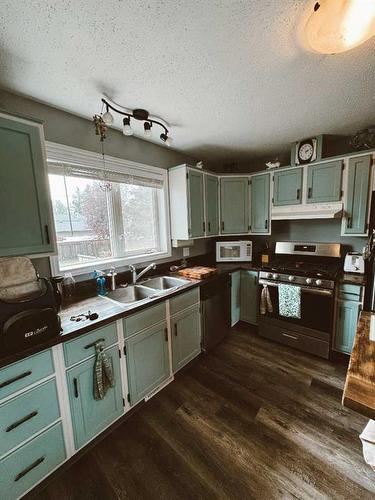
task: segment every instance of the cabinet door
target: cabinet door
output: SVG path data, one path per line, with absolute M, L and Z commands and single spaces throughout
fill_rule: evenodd
M 322 164 L 310 165 L 308 167 L 307 194 L 307 203 L 333 202 L 341 200 L 342 161 L 338 160 Z
M 41 125 L 33 122 L 0 115 L 0 211 L 2 215 L 0 219 L 0 256 L 44 253 L 53 251 L 53 246 L 51 241 L 52 233 L 49 216 L 50 212 L 47 177 L 42 149 L 42 142 Z
M 166 323 L 162 323 L 134 336 L 126 341 L 126 354 L 130 399 L 132 405 L 138 402 L 150 393 L 166 380 L 170 374 L 170 370 L 168 352 L 168 336 Z
M 192 238 L 204 236 L 204 202 L 203 179 L 203 175 L 201 172 L 197 172 L 193 170 L 188 170 L 188 195 L 189 217 L 189 236 Z
M 348 179 L 346 199 L 345 212 L 346 213 L 344 234 L 366 234 L 367 211 L 369 188 L 371 157 L 370 155 L 349 159 Z
M 270 174 L 254 175 L 251 180 L 251 233 L 270 233 L 270 227 Z
M 241 271 L 241 303 L 240 301 L 241 309 L 241 320 L 255 325 L 258 323 L 258 304 L 259 300 L 258 287 L 258 271 Z
M 293 205 L 301 203 L 303 168 L 297 168 L 276 172 L 274 174 L 274 182 L 273 205 L 278 206 Z
M 337 300 L 337 316 L 335 338 L 335 349 L 342 352 L 350 354 L 352 350 L 354 338 L 356 331 L 358 318 L 361 307 L 361 303 L 353 301 L 347 301 Z
M 221 218 L 221 234 L 241 234 L 249 232 L 249 196 L 248 185 L 249 181 L 248 177 L 229 177 L 220 179 L 220 196 Z
M 80 448 L 123 413 L 123 400 L 120 371 L 120 361 L 118 353 L 118 347 L 114 347 L 105 352 L 112 365 L 115 381 L 114 389 L 110 387 L 103 400 L 95 400 L 93 395 L 94 387 L 93 379 L 95 359 L 92 358 L 72 368 L 67 371 L 67 378 L 75 444 L 77 449 Z
M 214 176 L 210 175 L 205 175 L 205 189 L 206 211 L 206 235 L 208 236 L 219 235 L 219 219 L 218 196 L 218 178 Z
M 186 310 L 172 317 L 172 342 L 173 364 L 173 372 L 177 371 L 198 355 L 201 351 L 200 319 L 199 306 L 188 310 Z
M 241 285 L 241 271 L 237 271 L 231 274 L 231 326 L 233 326 L 240 320 L 241 302 L 241 297 L 240 293 L 241 289 L 240 285 Z

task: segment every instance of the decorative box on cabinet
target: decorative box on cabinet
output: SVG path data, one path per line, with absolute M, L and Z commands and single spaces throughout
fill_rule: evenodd
M 51 253 L 55 251 L 54 240 L 54 232 L 44 149 L 44 140 L 42 123 L 0 113 L 0 186 L 7 186 L 1 190 L 0 203 L 0 235 L 0 256 L 9 256 Z

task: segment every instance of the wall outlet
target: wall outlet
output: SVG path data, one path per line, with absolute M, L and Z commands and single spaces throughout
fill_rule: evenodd
M 188 247 L 184 247 L 183 250 L 183 257 L 188 257 L 190 254 L 190 248 Z

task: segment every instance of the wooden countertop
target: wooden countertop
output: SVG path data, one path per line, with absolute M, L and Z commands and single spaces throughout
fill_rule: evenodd
M 375 342 L 370 341 L 369 337 L 371 313 L 367 311 L 362 311 L 360 317 L 358 324 L 352 352 L 350 359 L 342 401 L 344 406 L 348 407 L 369 418 L 375 419 Z

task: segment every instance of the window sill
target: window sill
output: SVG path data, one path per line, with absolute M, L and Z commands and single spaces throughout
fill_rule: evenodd
M 149 263 L 171 257 L 171 251 L 164 251 L 166 252 L 151 253 L 113 259 L 85 265 L 76 266 L 71 268 L 59 269 L 58 256 L 50 256 L 51 271 L 53 276 L 58 275 L 63 275 L 66 273 L 70 273 L 80 281 L 92 278 L 92 274 L 94 270 L 99 270 L 103 271 L 108 270 L 112 267 L 116 267 L 116 271 L 122 272 L 126 270 L 125 268 L 130 265 L 135 265 L 143 263 Z

